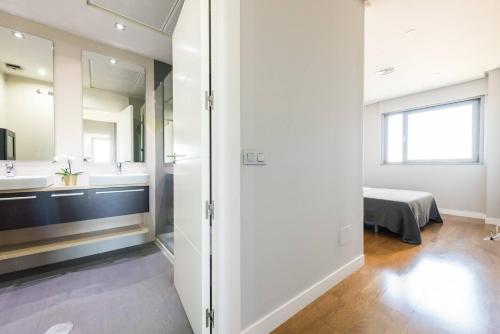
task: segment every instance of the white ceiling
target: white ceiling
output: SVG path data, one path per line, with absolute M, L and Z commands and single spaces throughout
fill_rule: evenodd
M 445 86 L 483 77 L 487 71 L 500 67 L 500 0 L 370 0 L 372 6 L 366 7 L 365 36 L 365 102 L 369 103 Z M 397 70 L 392 74 L 385 76 L 376 75 L 377 70 L 393 66 Z M 414 28 L 414 33 L 406 33 Z
M 93 88 L 100 89 L 116 93 L 125 96 L 137 98 L 145 100 L 145 68 L 133 64 L 125 63 L 116 58 L 116 64 L 110 64 L 110 57 L 91 52 L 84 51 L 82 56 L 83 70 L 83 86 L 86 88 Z
M 104 9 L 133 21 L 140 23 L 155 30 L 172 35 L 183 4 L 183 0 L 143 0 L 139 1 L 135 0 L 88 0 L 88 4 Z
M 160 60 L 171 64 L 172 60 L 171 47 L 171 33 L 174 27 L 183 4 L 183 0 L 93 0 L 88 2 L 84 0 L 45 0 L 41 1 L 27 0 L 0 0 L 0 10 L 91 39 L 120 48 L 138 53 L 154 59 Z M 119 31 L 114 28 L 114 22 L 124 23 L 126 27 L 125 31 Z
M 53 42 L 48 40 L 27 34 L 24 34 L 24 39 L 18 39 L 13 36 L 11 29 L 0 27 L 0 71 L 10 74 L 49 82 L 53 82 Z M 23 67 L 22 70 L 11 70 L 4 65 L 8 63 Z M 39 73 L 39 70 L 43 70 L 44 73 Z
M 366 7 L 365 38 L 365 102 L 369 103 L 484 77 L 486 71 L 500 67 L 500 0 L 370 0 L 372 6 Z M 183 0 L 88 0 L 46 0 L 42 1 L 24 0 L 0 0 L 0 9 L 51 26 L 111 45 L 139 53 L 171 64 L 171 39 L 169 34 L 173 29 L 182 5 Z M 397 71 L 387 76 L 376 75 L 377 70 L 394 66 Z M 123 32 L 117 31 L 113 26 L 116 21 L 124 22 L 127 29 Z

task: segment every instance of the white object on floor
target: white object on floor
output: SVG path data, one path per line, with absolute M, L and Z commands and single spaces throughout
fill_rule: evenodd
M 66 322 L 64 323 L 60 323 L 53 326 L 48 329 L 44 334 L 66 334 L 70 333 L 74 326 L 73 322 Z
M 496 227 L 496 234 L 493 234 L 493 232 L 490 232 L 490 235 L 484 238 L 483 240 L 487 240 L 496 241 L 500 240 L 500 236 L 499 227 L 500 227 L 498 224 Z

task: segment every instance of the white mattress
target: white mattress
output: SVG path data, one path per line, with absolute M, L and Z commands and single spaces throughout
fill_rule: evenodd
M 426 198 L 432 200 L 433 196 L 431 193 L 418 191 L 405 190 L 395 189 L 375 188 L 363 187 L 363 193 L 364 197 L 402 202 L 411 203 L 411 202 L 421 200 Z

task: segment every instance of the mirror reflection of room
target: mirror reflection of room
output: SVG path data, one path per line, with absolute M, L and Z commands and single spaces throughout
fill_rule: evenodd
M 0 26 L 0 160 L 12 160 L 45 161 L 52 160 L 54 153 L 54 108 L 53 67 L 53 42 L 42 38 Z
M 82 56 L 83 68 L 83 100 L 84 156 L 86 160 L 98 163 L 137 162 L 145 162 L 145 142 L 144 138 L 145 110 L 145 71 L 144 67 L 128 63 L 115 58 L 85 51 Z
M 163 82 L 163 109 L 164 131 L 164 163 L 173 163 L 173 153 L 174 155 L 173 146 L 174 127 L 173 118 L 173 83 L 172 70 L 166 77 Z

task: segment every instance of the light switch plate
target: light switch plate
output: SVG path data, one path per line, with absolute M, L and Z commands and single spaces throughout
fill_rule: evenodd
M 242 153 L 242 159 L 243 165 L 266 165 L 266 155 L 264 151 L 263 150 L 253 149 L 249 149 L 247 150 L 243 150 Z

